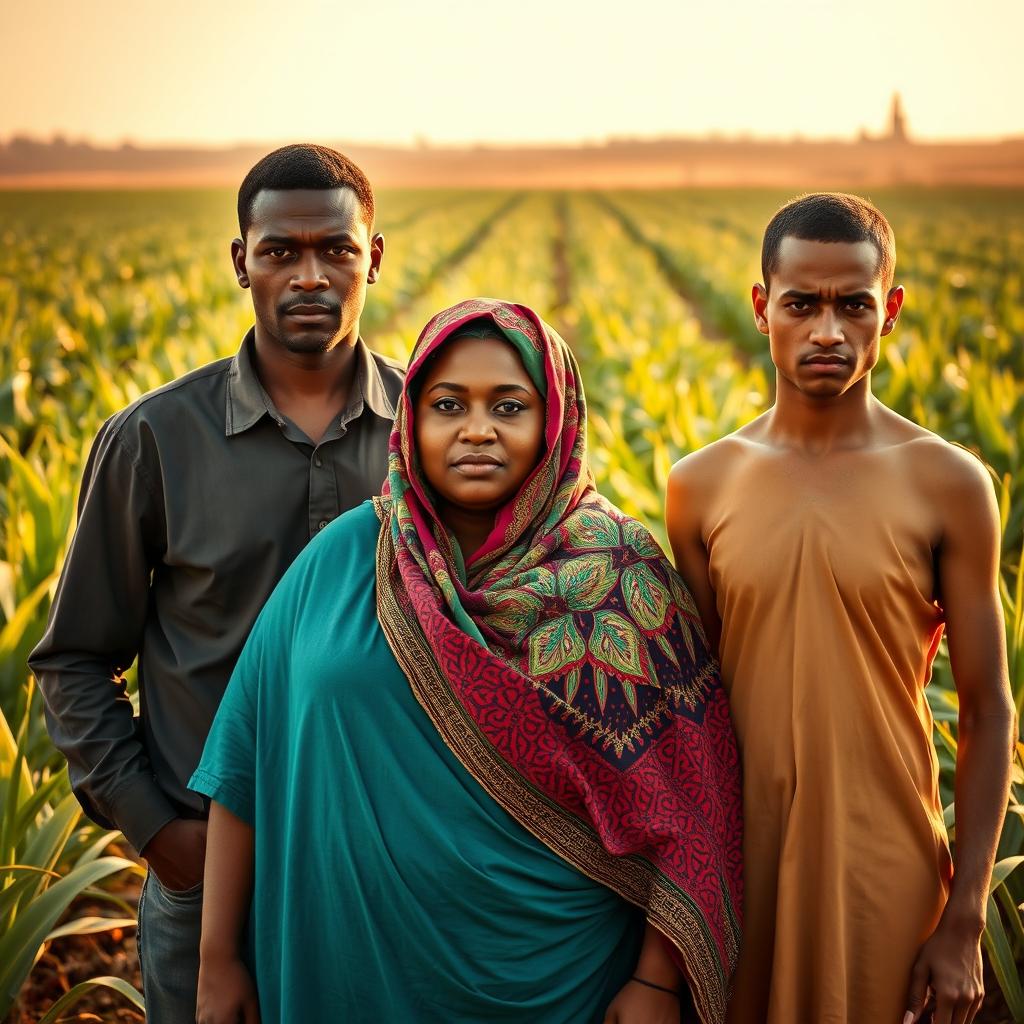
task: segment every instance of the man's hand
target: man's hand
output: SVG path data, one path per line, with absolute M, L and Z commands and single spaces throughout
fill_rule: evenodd
M 680 1024 L 680 999 L 675 995 L 646 986 L 634 981 L 629 981 L 619 992 L 607 1009 L 602 1024 Z
M 257 994 L 250 975 L 241 961 L 236 958 L 212 962 L 205 958 L 201 962 L 198 980 L 196 1019 L 197 1024 L 260 1024 Z
M 970 1024 L 981 1007 L 984 995 L 980 935 L 977 927 L 967 926 L 943 919 L 921 949 L 912 970 L 907 1008 L 903 1024 L 917 1024 L 925 1005 L 929 989 L 934 999 L 934 1024 Z
M 205 821 L 178 818 L 171 821 L 157 832 L 141 852 L 162 885 L 168 890 L 181 892 L 192 888 L 202 882 L 206 847 L 207 825 Z

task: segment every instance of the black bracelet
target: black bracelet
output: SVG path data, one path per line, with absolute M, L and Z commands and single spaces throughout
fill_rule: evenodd
M 670 994 L 679 999 L 680 993 L 676 990 L 654 983 L 639 977 L 640 976 L 632 975 L 631 980 L 648 987 L 657 990 Z

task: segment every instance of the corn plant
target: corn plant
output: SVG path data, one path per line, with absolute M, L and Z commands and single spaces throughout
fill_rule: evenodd
M 49 943 L 66 936 L 89 934 L 136 925 L 134 916 L 107 917 L 85 916 L 58 923 L 77 898 L 87 895 L 94 899 L 112 900 L 111 895 L 94 887 L 120 873 L 143 871 L 135 862 L 104 852 L 116 834 L 83 825 L 81 811 L 68 786 L 66 773 L 33 772 L 28 753 L 32 746 L 33 700 L 29 691 L 16 737 L 0 714 L 0 1019 L 6 1019 L 38 958 Z M 128 994 L 121 982 L 115 986 L 141 1006 L 141 996 L 133 989 Z M 70 1005 L 70 991 L 62 1005 Z M 123 901 L 113 901 L 126 910 Z M 81 996 L 89 987 L 78 989 Z

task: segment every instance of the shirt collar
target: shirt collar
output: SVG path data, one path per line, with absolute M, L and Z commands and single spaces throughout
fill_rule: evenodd
M 357 387 L 361 390 L 363 400 L 368 408 L 379 417 L 393 421 L 396 415 L 396 411 L 385 389 L 377 362 L 368 345 L 359 337 L 355 347 Z
M 232 436 L 243 432 L 252 426 L 264 415 L 270 413 L 270 401 L 256 373 L 252 351 L 255 329 L 251 328 L 246 334 L 238 351 L 231 361 L 227 385 L 225 431 L 226 436 Z
M 255 329 L 251 328 L 244 338 L 238 351 L 231 361 L 227 385 L 225 431 L 226 436 L 233 436 L 249 429 L 266 414 L 281 423 L 281 416 L 275 409 L 256 372 L 253 355 Z M 391 420 L 395 418 L 395 410 L 385 390 L 378 366 L 369 348 L 361 338 L 357 338 L 354 355 L 356 361 L 352 395 L 340 417 L 343 423 L 361 414 L 363 405 L 379 417 Z

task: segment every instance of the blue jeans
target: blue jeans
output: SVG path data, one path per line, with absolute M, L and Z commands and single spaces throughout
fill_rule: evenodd
M 202 884 L 180 893 L 165 889 L 154 872 L 149 871 L 139 899 L 137 942 L 146 1006 L 146 1024 L 191 1024 L 195 1022 L 202 902 Z

